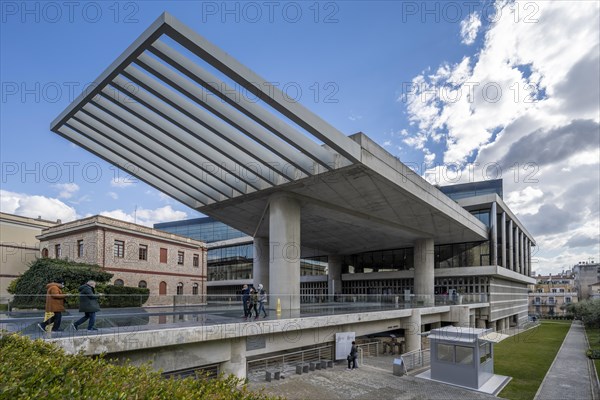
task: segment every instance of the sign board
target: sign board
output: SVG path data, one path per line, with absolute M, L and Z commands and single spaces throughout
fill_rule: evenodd
M 340 333 L 336 333 L 335 352 L 335 360 L 345 360 L 349 354 L 351 349 L 352 343 L 355 339 L 355 332 L 342 332 Z

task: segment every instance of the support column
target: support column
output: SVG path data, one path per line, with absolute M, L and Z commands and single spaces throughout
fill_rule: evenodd
M 520 232 L 518 227 L 516 227 L 515 230 L 515 268 L 514 272 L 520 273 L 520 267 L 521 269 L 520 260 Z
M 412 309 L 412 313 L 410 317 L 407 321 L 403 323 L 403 327 L 405 336 L 406 348 L 406 352 L 416 351 L 421 349 L 421 318 L 420 309 Z
M 497 248 L 497 207 L 496 202 L 492 202 L 490 213 L 490 228 L 491 232 L 490 245 L 490 251 L 491 259 L 490 261 L 491 265 L 496 266 L 498 265 Z
M 413 292 L 416 296 L 416 301 L 423 301 L 423 304 L 434 305 L 434 243 L 433 239 L 420 239 L 415 241 L 414 250 L 414 288 Z
M 507 268 L 507 250 L 506 221 L 506 212 L 503 211 L 501 215 L 501 235 L 502 239 L 501 246 L 501 254 L 502 264 L 501 262 L 502 267 Z
M 523 259 L 524 261 L 523 254 L 523 233 L 520 229 L 519 231 L 518 238 L 519 259 L 519 273 L 523 274 L 524 272 L 524 268 Z
M 525 253 L 525 244 L 526 236 L 521 230 L 521 241 L 520 246 L 521 244 L 521 250 L 520 254 L 521 258 L 521 263 L 522 267 L 521 272 L 522 274 L 526 274 L 526 270 Z
M 481 329 L 485 329 L 486 327 L 486 321 L 483 319 L 477 318 L 476 321 L 476 327 Z
M 254 287 L 258 287 L 259 284 L 263 284 L 266 291 L 270 294 L 269 275 L 269 242 L 267 238 L 259 237 L 255 237 L 253 241 L 253 281 Z
M 509 269 L 513 271 L 515 270 L 514 259 L 514 248 L 513 225 L 513 221 L 511 220 L 509 221 L 508 230 L 508 242 L 507 240 L 508 247 L 507 252 L 508 250 L 508 269 Z
M 270 286 L 270 299 L 275 307 L 279 298 L 282 311 L 300 309 L 300 252 L 301 248 L 300 231 L 300 216 L 301 208 L 299 203 L 294 198 L 281 194 L 276 194 L 270 198 L 269 215 L 269 243 L 270 251 L 269 264 Z
M 328 258 L 328 294 L 331 296 L 342 293 L 342 283 L 341 279 L 342 261 L 342 257 L 339 255 L 329 255 Z
M 236 338 L 230 340 L 230 355 L 229 360 L 221 364 L 222 368 L 222 372 L 226 375 L 232 374 L 239 378 L 244 379 L 246 378 L 247 371 L 246 366 L 246 341 L 242 338 Z
M 532 241 L 528 240 L 527 247 L 527 254 L 528 272 L 527 276 L 531 276 L 531 242 Z

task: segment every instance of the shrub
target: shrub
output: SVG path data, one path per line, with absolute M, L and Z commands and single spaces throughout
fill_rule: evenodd
M 27 308 L 44 308 L 45 304 L 46 284 L 58 278 L 63 278 L 65 281 L 65 287 L 64 292 L 69 294 L 78 295 L 77 287 L 89 280 L 94 280 L 100 283 L 109 281 L 112 277 L 112 274 L 103 271 L 100 266 L 93 264 L 78 263 L 65 260 L 43 258 L 39 258 L 31 263 L 27 271 L 16 279 L 13 288 L 15 297 L 12 303 L 12 307 Z M 67 299 L 66 307 L 73 307 L 77 305 L 78 301 L 78 296 L 74 296 Z
M 106 285 L 102 291 L 106 294 L 106 297 L 102 299 L 102 305 L 108 307 L 138 307 L 143 305 L 148 300 L 150 291 L 146 288 L 122 286 Z
M 102 357 L 94 358 L 81 355 L 69 355 L 56 345 L 39 340 L 33 340 L 15 334 L 11 334 L 0 338 L 0 398 L 11 399 L 45 398 L 52 399 L 150 399 L 251 400 L 276 399 L 261 392 L 250 392 L 246 386 L 241 386 L 242 381 L 234 376 L 222 377 L 218 379 L 207 379 L 203 377 L 179 379 L 165 379 L 157 372 L 152 371 L 149 366 L 137 367 L 129 365 L 113 365 Z
M 600 350 L 598 349 L 588 349 L 586 353 L 587 356 L 592 359 L 600 359 Z

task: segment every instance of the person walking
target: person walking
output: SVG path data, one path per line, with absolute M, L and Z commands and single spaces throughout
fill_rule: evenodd
M 52 331 L 57 332 L 64 331 L 60 327 L 62 318 L 62 314 L 65 310 L 64 304 L 66 296 L 61 289 L 64 288 L 64 279 L 57 279 L 53 282 L 51 282 L 46 285 L 47 290 L 46 299 L 45 311 L 54 313 L 53 316 L 37 325 L 43 332 L 46 332 L 47 325 L 53 323 Z
M 87 330 L 95 331 L 98 330 L 95 326 L 96 312 L 100 311 L 98 299 L 99 296 L 95 293 L 96 281 L 90 280 L 78 288 L 80 294 L 79 297 L 79 311 L 85 313 L 85 315 L 71 325 L 75 330 L 87 320 L 89 320 Z
M 249 314 L 249 305 L 250 291 L 248 287 L 248 285 L 244 284 L 242 290 L 241 295 L 242 293 L 242 300 L 244 312 L 244 318 L 247 319 Z
M 267 297 L 266 290 L 264 289 L 262 284 L 258 284 L 258 298 L 259 306 L 257 316 L 257 318 L 261 311 L 264 313 L 264 318 L 268 317 L 267 313 L 265 309 L 265 305 L 267 300 Z
M 352 340 L 352 345 L 350 353 L 347 358 L 348 364 L 348 370 L 355 369 L 357 368 L 357 362 L 356 364 L 358 350 L 357 349 L 356 342 Z M 351 364 L 352 362 L 352 366 L 351 368 Z
M 258 295 L 256 290 L 253 286 L 250 290 L 249 311 L 249 316 L 252 317 L 252 311 L 254 311 L 255 317 L 256 320 L 258 317 L 258 308 L 257 310 L 258 304 Z

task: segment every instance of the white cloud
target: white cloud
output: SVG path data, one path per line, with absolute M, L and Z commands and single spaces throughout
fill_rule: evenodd
M 43 196 L 26 194 L 0 190 L 0 209 L 2 212 L 24 216 L 34 218 L 40 217 L 47 220 L 55 220 L 59 219 L 63 222 L 75 220 L 77 216 L 75 209 L 69 206 L 57 199 Z
M 134 178 L 130 177 L 122 176 L 124 177 L 113 177 L 111 180 L 110 184 L 112 187 L 123 188 L 128 187 L 134 185 L 135 181 Z
M 481 27 L 481 21 L 478 12 L 474 12 L 471 14 L 460 23 L 461 31 L 462 43 L 467 45 L 471 45 L 475 40 L 480 27 Z
M 173 221 L 176 220 L 186 219 L 188 216 L 186 212 L 175 210 L 169 205 L 155 209 L 145 209 L 141 208 L 129 213 L 119 209 L 108 211 L 103 211 L 99 213 L 101 215 L 121 220 L 151 227 L 156 223 Z
M 112 199 L 117 200 L 119 197 L 117 193 L 110 191 L 111 192 L 107 192 L 107 196 L 111 197 Z
M 59 191 L 59 198 L 68 199 L 72 197 L 80 188 L 79 187 L 76 183 L 63 183 L 61 184 L 54 184 L 53 187 L 58 189 Z
M 600 229 L 600 148 L 598 140 L 600 114 L 598 69 L 600 64 L 599 30 L 600 4 L 596 2 L 537 2 L 536 21 L 517 19 L 511 12 L 511 2 L 498 1 L 496 7 L 499 18 L 486 29 L 483 47 L 455 64 L 442 63 L 433 73 L 424 72 L 413 79 L 413 91 L 404 98 L 409 119 L 414 130 L 409 141 L 415 148 L 440 135 L 446 136 L 443 164 L 427 170 L 424 177 L 432 183 L 451 184 L 502 177 L 504 181 L 504 199 L 538 242 L 536 259 L 539 271 L 558 272 L 590 256 L 599 259 L 598 233 Z
M 390 140 L 386 140 L 383 144 L 384 147 L 387 147 L 392 145 L 392 142 Z

